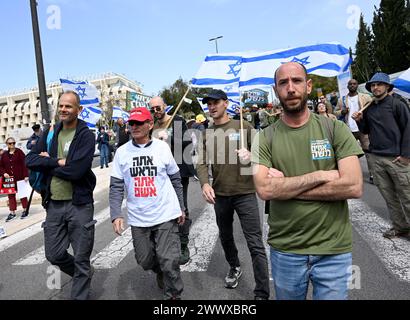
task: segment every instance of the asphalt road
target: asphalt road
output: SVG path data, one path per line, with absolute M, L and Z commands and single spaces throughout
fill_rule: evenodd
M 16 261 L 38 250 L 43 244 L 43 237 L 41 231 L 26 240 L 18 243 L 0 253 L 0 299 L 10 300 L 19 299 L 49 299 L 62 300 L 69 299 L 71 282 L 68 276 L 62 275 L 60 291 L 52 287 L 56 285 L 54 274 L 54 269 L 46 262 L 29 265 L 15 265 Z M 203 262 L 204 271 L 182 272 L 182 276 L 185 288 L 183 294 L 183 299 L 194 300 L 244 300 L 253 299 L 253 291 L 254 283 L 250 256 L 237 218 L 235 221 L 235 236 L 244 273 L 237 288 L 233 290 L 225 289 L 223 285 L 223 279 L 228 269 L 219 240 L 207 234 L 207 226 L 203 227 L 204 232 L 198 234 L 204 237 L 209 243 L 210 254 L 208 262 Z M 354 300 L 363 300 L 378 299 L 383 300 L 410 299 L 410 282 L 402 279 L 392 272 L 378 252 L 373 247 L 367 236 L 354 228 L 354 240 L 353 263 L 359 270 L 360 279 L 355 283 L 356 288 L 350 291 L 349 299 Z M 162 300 L 161 291 L 157 288 L 154 274 L 143 270 L 136 262 L 131 249 L 116 266 L 108 269 L 97 269 L 92 280 L 91 299 L 154 300 Z M 199 183 L 192 178 L 189 189 L 189 208 L 194 224 L 199 222 L 206 214 L 211 214 L 202 197 L 200 191 Z M 114 233 L 109 218 L 99 224 L 96 229 L 93 257 L 97 255 L 118 238 Z M 365 183 L 365 190 L 363 200 L 377 216 L 387 219 L 387 212 L 384 202 L 375 186 Z M 108 189 L 95 195 L 96 202 L 95 209 L 95 214 L 107 213 L 108 201 Z M 260 211 L 261 218 L 266 220 L 261 206 Z M 94 161 L 99 166 L 99 160 L 97 156 Z M 116 252 L 112 251 L 109 256 L 113 256 Z M 402 258 L 408 261 L 409 256 Z M 125 249 L 125 244 L 120 249 Z

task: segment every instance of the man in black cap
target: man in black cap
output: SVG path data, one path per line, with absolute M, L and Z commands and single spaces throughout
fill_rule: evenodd
M 32 126 L 32 128 L 34 132 L 30 137 L 27 142 L 26 146 L 28 150 L 31 150 L 33 146 L 37 143 L 40 137 L 42 131 L 40 125 L 41 124 L 36 124 Z
M 239 120 L 230 119 L 226 111 L 229 104 L 227 96 L 222 90 L 212 90 L 202 101 L 208 105 L 210 116 L 214 119 L 214 124 L 207 131 L 202 143 L 199 141 L 199 160 L 197 171 L 204 197 L 207 202 L 214 205 L 220 240 L 227 260 L 230 266 L 229 271 L 225 278 L 225 287 L 231 289 L 236 288 L 242 273 L 238 256 L 238 251 L 234 241 L 233 230 L 234 210 L 237 214 L 251 255 L 255 282 L 254 297 L 259 300 L 268 299 L 269 295 L 269 279 L 268 266 L 262 236 L 260 217 L 250 164 L 250 151 L 252 126 L 244 120 L 242 133 Z M 208 166 L 210 162 L 214 181 L 210 182 L 208 174 Z M 240 149 L 241 135 L 244 140 L 245 147 Z
M 397 98 L 389 95 L 394 86 L 390 83 L 390 79 L 388 75 L 384 73 L 376 73 L 366 85 L 366 89 L 374 94 L 374 102 L 363 112 L 357 112 L 352 115 L 352 118 L 357 121 L 360 131 L 365 134 L 369 134 L 370 142 L 369 148 L 370 152 L 369 160 L 372 164 L 374 173 L 374 182 L 385 200 L 389 211 L 390 218 L 392 221 L 392 228 L 384 232 L 383 236 L 390 239 L 397 237 L 402 237 L 410 239 L 410 109 L 404 102 Z

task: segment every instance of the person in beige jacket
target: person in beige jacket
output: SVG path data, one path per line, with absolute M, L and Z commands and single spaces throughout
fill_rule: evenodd
M 337 105 L 335 110 L 335 114 L 339 120 L 343 121 L 348 125 L 352 132 L 355 138 L 360 141 L 360 144 L 366 156 L 369 172 L 369 179 L 370 183 L 373 183 L 373 177 L 371 165 L 370 165 L 368 160 L 369 146 L 369 140 L 368 135 L 364 134 L 360 132 L 356 122 L 351 116 L 356 112 L 358 112 L 364 108 L 372 99 L 369 94 L 363 94 L 358 92 L 358 81 L 354 79 L 350 79 L 347 87 L 349 91 L 347 95 L 340 98 Z

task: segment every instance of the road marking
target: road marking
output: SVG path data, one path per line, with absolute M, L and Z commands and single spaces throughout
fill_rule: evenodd
M 12 246 L 17 244 L 33 236 L 42 231 L 42 225 L 43 221 L 41 221 L 37 223 L 14 234 L 0 241 L 0 252 L 4 251 Z M 100 201 L 96 201 L 95 204 L 96 204 Z
M 36 265 L 44 263 L 46 261 L 45 254 L 45 250 L 44 246 L 41 247 L 33 251 L 22 258 L 13 263 L 12 265 Z M 107 207 L 94 217 L 97 221 L 96 226 L 107 220 L 110 216 L 110 209 L 111 208 Z M 40 230 L 38 231 L 41 231 L 41 222 L 40 225 Z
M 122 260 L 127 256 L 129 252 L 133 250 L 133 245 L 132 240 L 131 229 L 129 226 L 122 234 L 115 239 L 107 246 L 101 251 L 93 258 L 91 260 L 92 265 L 97 269 L 109 269 L 117 267 Z
M 214 209 L 212 205 L 207 204 L 204 210 L 193 225 L 190 230 L 189 242 L 188 246 L 190 251 L 190 261 L 181 267 L 181 271 L 190 272 L 202 272 L 207 271 L 211 258 L 219 233 L 216 222 Z
M 353 226 L 366 241 L 379 258 L 390 271 L 400 279 L 407 282 L 410 282 L 410 248 L 409 241 L 400 238 L 396 238 L 391 240 L 387 239 L 382 236 L 382 232 L 390 228 L 390 224 L 371 210 L 367 204 L 360 200 L 349 200 L 349 204 Z

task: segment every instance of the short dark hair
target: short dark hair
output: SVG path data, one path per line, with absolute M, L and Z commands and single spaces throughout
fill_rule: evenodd
M 39 130 L 41 126 L 39 125 L 41 124 L 35 124 L 32 126 L 32 130 L 35 131 Z
M 65 94 L 73 94 L 75 96 L 76 102 L 78 107 L 80 107 L 80 98 L 77 92 L 71 90 L 67 90 L 67 91 L 62 92 L 59 97 L 59 101 L 60 100 L 62 95 Z
M 306 80 L 308 76 L 308 73 L 306 67 L 302 64 L 298 62 L 292 62 L 298 64 L 300 66 L 301 66 L 304 71 L 305 75 Z M 275 72 L 274 77 L 274 83 L 276 86 L 276 80 L 277 72 L 282 65 L 278 67 Z

